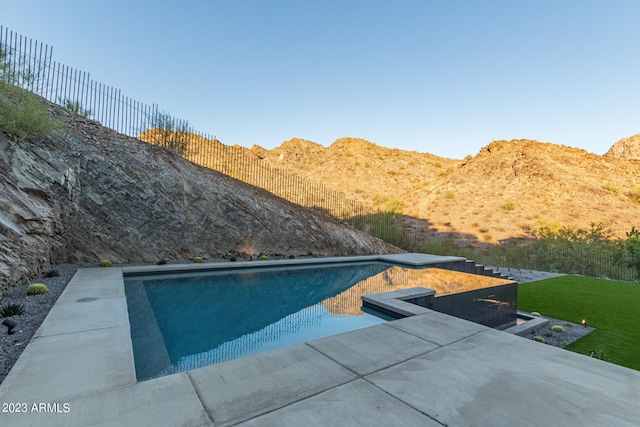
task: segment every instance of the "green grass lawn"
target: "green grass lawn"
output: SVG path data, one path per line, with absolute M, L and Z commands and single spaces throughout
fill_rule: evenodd
M 529 312 L 536 311 L 542 315 L 581 324 L 583 319 L 587 319 L 588 325 L 597 328 L 593 332 L 566 347 L 569 350 L 588 355 L 594 350 L 602 351 L 609 357 L 611 362 L 640 371 L 640 284 L 575 276 L 563 276 L 555 278 L 522 284 L 518 286 L 518 309 Z

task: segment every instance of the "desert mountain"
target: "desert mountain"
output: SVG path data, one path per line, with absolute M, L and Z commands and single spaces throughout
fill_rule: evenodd
M 640 133 L 635 135 L 628 138 L 622 139 L 614 144 L 610 149 L 605 155 L 606 156 L 618 158 L 625 160 L 640 160 Z
M 334 190 L 346 192 L 349 197 L 363 202 L 374 208 L 386 209 L 392 207 L 402 209 L 397 205 L 401 198 L 406 207 L 410 208 L 412 195 L 428 187 L 449 169 L 459 166 L 462 161 L 443 158 L 430 154 L 386 148 L 358 138 L 343 138 L 337 140 L 327 148 L 313 142 L 300 139 L 292 139 L 271 150 L 267 150 L 255 145 L 250 149 L 270 166 L 281 169 L 300 176 L 312 182 L 322 182 Z
M 461 161 L 442 158 L 429 154 L 384 148 L 361 139 L 343 138 L 326 148 L 312 142 L 295 139 L 269 151 L 255 145 L 251 150 L 267 164 L 290 172 L 310 181 L 319 181 L 375 208 L 390 209 L 402 212 L 406 221 L 426 235 L 454 238 L 472 245 L 479 242 L 493 243 L 505 240 L 531 237 L 531 232 L 541 225 L 553 224 L 588 229 L 592 222 L 600 222 L 616 236 L 621 237 L 634 225 L 640 227 L 640 160 L 634 160 L 632 156 L 596 155 L 576 148 L 528 140 L 496 141 L 485 147 L 474 157 Z M 637 147 L 637 136 L 626 143 L 625 147 Z
M 155 262 L 161 259 L 183 259 L 198 256 L 205 257 L 267 255 L 299 256 L 315 251 L 326 255 L 398 252 L 396 248 L 320 213 L 298 206 L 268 192 L 188 161 L 169 150 L 122 135 L 52 104 L 49 111 L 65 125 L 52 137 L 32 136 L 17 142 L 0 132 L 0 293 L 15 284 L 32 277 L 60 262 L 95 262 L 105 258 L 115 262 Z

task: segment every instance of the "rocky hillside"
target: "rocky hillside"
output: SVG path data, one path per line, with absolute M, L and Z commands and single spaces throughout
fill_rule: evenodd
M 363 202 L 371 207 L 383 209 L 390 208 L 411 208 L 413 195 L 418 195 L 441 177 L 449 169 L 459 166 L 462 162 L 425 153 L 413 152 L 379 146 L 365 140 L 356 138 L 343 138 L 337 140 L 327 148 L 313 142 L 300 139 L 292 139 L 271 150 L 267 150 L 258 146 L 253 146 L 250 150 L 271 166 L 303 177 L 312 182 L 322 182 L 334 190 L 347 192 L 349 197 Z M 401 206 L 397 205 L 402 200 Z
M 322 182 L 376 208 L 402 210 L 405 220 L 422 233 L 441 238 L 453 237 L 470 245 L 531 237 L 531 232 L 541 225 L 552 224 L 589 229 L 592 222 L 600 222 L 616 236 L 621 237 L 634 225 L 640 227 L 640 156 L 635 158 L 639 140 L 637 136 L 617 143 L 606 156 L 599 156 L 576 148 L 527 140 L 496 141 L 485 147 L 474 157 L 462 161 L 440 158 L 429 154 L 387 149 L 359 139 L 347 138 L 338 140 L 328 148 L 303 140 L 291 140 L 272 150 L 255 147 L 251 148 L 265 163 L 291 172 L 311 181 Z
M 51 114 L 64 123 L 64 127 L 51 138 L 31 136 L 17 142 L 0 132 L 0 293 L 60 262 L 95 262 L 105 258 L 115 262 L 155 262 L 161 259 L 183 259 L 195 256 L 302 255 L 314 251 L 323 254 L 355 254 L 397 252 L 396 248 L 351 228 L 324 215 L 298 206 L 267 192 L 187 161 L 168 150 L 118 134 L 59 107 L 51 106 Z

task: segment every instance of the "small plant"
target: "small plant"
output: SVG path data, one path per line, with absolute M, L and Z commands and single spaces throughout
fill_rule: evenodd
M 453 191 L 449 190 L 445 195 L 446 198 L 449 199 L 454 199 L 455 197 L 455 193 Z
M 615 194 L 619 194 L 621 191 L 620 187 L 619 187 L 612 183 L 608 183 L 604 185 L 603 188 L 608 191 Z
M 112 262 L 110 260 L 106 259 L 103 259 L 105 260 L 101 260 L 99 264 L 100 267 L 110 267 L 112 266 Z
M 318 252 L 315 252 L 315 251 L 311 253 L 312 258 L 313 257 L 317 257 L 319 256 Z
M 59 277 L 59 274 L 57 270 L 51 270 L 47 272 L 44 275 L 45 278 Z
M 268 259 L 267 255 L 262 255 L 258 258 L 261 260 L 266 260 Z
M 535 336 L 534 335 L 533 340 L 541 343 L 546 343 L 545 339 L 543 337 L 539 336 Z
M 401 214 L 406 205 L 404 201 L 400 198 L 396 196 L 388 196 L 384 207 L 385 211 L 394 213 Z
M 46 285 L 41 283 L 35 283 L 30 285 L 27 289 L 27 295 L 33 295 L 44 294 L 48 292 L 48 289 Z
M 296 258 L 295 255 L 291 254 L 293 255 L 289 255 L 289 259 L 295 259 Z
M 24 305 L 15 303 L 8 303 L 3 306 L 0 310 L 0 317 L 4 317 L 17 316 L 22 315 L 24 312 Z
M 531 311 L 531 315 L 537 317 L 541 317 L 541 314 L 538 312 L 534 312 L 536 311 L 532 312 Z
M 197 256 L 193 258 L 193 262 L 196 263 L 201 263 L 203 262 L 203 258 L 199 256 Z
M 560 325 L 553 325 L 551 329 L 556 332 L 565 332 L 565 329 Z
M 175 152 L 181 156 L 185 156 L 188 152 L 192 130 L 192 128 L 188 121 L 183 121 L 175 119 L 169 114 L 165 112 L 156 111 L 150 119 L 150 128 L 139 136 L 141 140 L 167 148 Z
M 231 262 L 236 262 L 237 260 L 235 256 L 232 256 L 230 259 Z
M 512 201 L 507 201 L 502 207 L 502 209 L 507 210 L 514 210 L 516 207 L 516 203 Z
M 79 101 L 73 101 L 67 98 L 68 99 L 59 99 L 58 102 L 59 104 L 64 106 L 64 107 L 72 112 L 83 116 L 89 118 L 92 113 L 90 109 L 85 109 Z
M 167 260 L 163 259 L 160 260 L 156 262 L 158 263 L 155 264 L 160 265 L 165 265 L 167 264 Z

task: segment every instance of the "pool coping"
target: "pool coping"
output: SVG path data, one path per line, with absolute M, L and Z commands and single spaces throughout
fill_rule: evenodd
M 0 413 L 0 421 L 7 420 L 13 425 L 86 425 L 90 424 L 231 425 L 256 418 L 276 416 L 326 393 L 341 393 L 343 388 L 365 390 L 364 403 L 386 387 L 383 373 L 405 363 L 424 363 L 433 355 L 466 342 L 480 347 L 484 342 L 525 348 L 550 360 L 561 359 L 561 363 L 578 363 L 583 368 L 553 370 L 553 376 L 576 375 L 582 391 L 594 384 L 593 396 L 612 397 L 617 405 L 623 400 L 621 414 L 640 415 L 637 408 L 626 409 L 626 399 L 635 402 L 640 396 L 640 373 L 613 365 L 602 366 L 595 360 L 561 350 L 564 354 L 556 354 L 551 348 L 531 347 L 529 340 L 513 337 L 523 342 L 515 342 L 504 333 L 420 307 L 421 314 L 369 328 L 219 364 L 141 382 L 136 380 L 123 277 L 130 272 L 187 269 L 177 265 L 162 266 L 95 268 L 78 270 L 0 387 L 0 402 L 25 403 L 29 413 Z M 399 393 L 390 393 L 403 403 L 383 401 L 379 404 L 399 404 L 396 416 L 433 421 L 435 414 L 424 414 L 417 404 Z M 381 260 L 398 262 L 399 255 L 382 256 L 298 259 L 295 264 Z M 373 346 L 373 352 L 392 352 L 377 360 L 366 360 L 366 354 L 353 359 L 353 349 L 345 353 L 351 342 L 359 339 L 361 344 Z M 440 257 L 407 255 L 403 259 L 408 263 L 434 264 L 443 261 Z M 296 260 L 244 262 L 248 266 L 290 264 Z M 626 382 L 626 389 L 618 393 L 610 383 L 610 378 Z M 212 268 L 213 264 L 197 265 L 189 264 L 190 269 Z M 577 371 L 593 373 L 585 382 Z M 539 412 L 531 419 L 544 423 Z M 230 267 L 228 262 L 214 268 Z M 400 342 L 391 349 L 387 343 Z M 460 261 L 459 257 L 447 257 L 452 261 Z
M 400 254 L 362 255 L 358 256 L 301 258 L 270 260 L 256 260 L 228 262 L 176 264 L 152 265 L 126 266 L 121 267 L 124 274 L 150 274 L 166 272 L 201 271 L 212 271 L 233 268 L 257 268 L 279 266 L 285 264 L 291 266 L 322 264 L 332 264 L 362 262 L 373 262 L 377 261 L 393 263 L 416 267 L 444 264 L 466 261 L 466 258 L 453 256 L 443 256 L 415 253 L 404 253 Z

